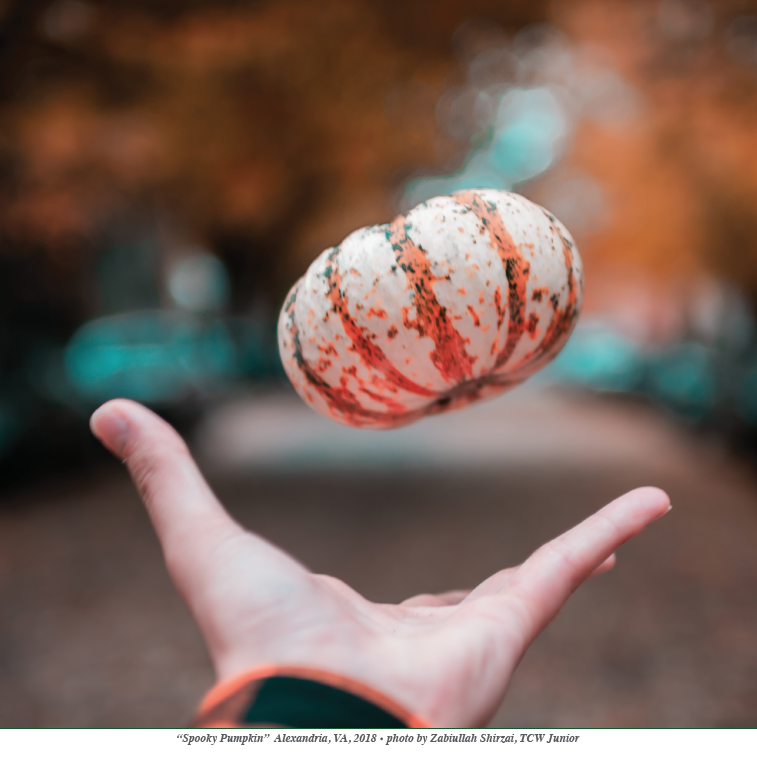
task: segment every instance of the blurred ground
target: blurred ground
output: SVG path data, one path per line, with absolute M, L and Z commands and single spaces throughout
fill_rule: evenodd
M 628 402 L 559 394 L 539 387 L 521 389 L 501 399 L 391 433 L 350 431 L 319 419 L 292 394 L 261 394 L 238 398 L 209 413 L 193 444 L 217 492 L 239 520 L 285 548 L 315 570 L 339 576 L 374 600 L 395 601 L 415 593 L 471 586 L 499 568 L 518 562 L 539 545 L 630 487 L 660 485 L 671 494 L 674 511 L 620 551 L 616 569 L 582 587 L 527 654 L 492 725 L 554 727 L 757 726 L 757 478 L 708 439 L 693 438 L 650 409 Z M 124 471 L 114 465 L 84 479 L 40 483 L 36 489 L 6 497 L 0 512 L 0 727 L 90 727 L 181 726 L 213 679 L 199 636 L 165 575 L 155 538 Z

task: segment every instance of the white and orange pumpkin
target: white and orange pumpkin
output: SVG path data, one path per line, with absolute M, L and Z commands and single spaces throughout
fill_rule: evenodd
M 317 411 L 338 422 L 357 427 L 392 428 L 490 396 L 519 384 L 554 358 L 568 339 L 578 316 L 583 292 L 583 273 L 577 249 L 565 227 L 546 210 L 516 194 L 483 188 L 427 200 L 390 223 L 362 228 L 319 256 L 288 294 L 280 315 L 278 329 L 279 349 L 285 369 L 299 395 Z

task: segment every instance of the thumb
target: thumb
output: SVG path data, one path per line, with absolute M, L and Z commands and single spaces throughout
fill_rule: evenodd
M 185 443 L 171 426 L 145 407 L 129 400 L 118 399 L 106 403 L 95 412 L 90 421 L 92 432 L 109 450 L 124 461 L 144 503 L 159 538 L 169 570 L 183 595 L 194 575 L 205 571 L 219 542 L 241 533 L 241 528 L 228 514 L 216 498 L 197 467 Z

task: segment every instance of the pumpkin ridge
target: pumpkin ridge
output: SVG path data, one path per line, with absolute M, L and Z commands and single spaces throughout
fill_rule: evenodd
M 407 234 L 412 225 L 405 223 L 406 217 L 401 215 L 388 226 L 386 235 L 395 253 L 397 263 L 404 271 L 410 288 L 414 289 L 413 300 L 416 313 L 415 319 L 411 320 L 408 315 L 408 308 L 403 308 L 403 323 L 406 328 L 416 330 L 421 337 L 431 337 L 435 346 L 430 355 L 431 361 L 444 379 L 454 385 L 473 378 L 473 363 L 477 360 L 466 352 L 464 339 L 454 327 L 448 317 L 446 308 L 438 302 L 432 287 L 433 283 L 442 279 L 432 273 L 427 255 L 421 247 L 414 244 Z
M 347 388 L 345 382 L 338 388 L 333 387 L 320 377 L 306 359 L 302 352 L 301 344 L 293 310 L 296 300 L 298 285 L 288 299 L 285 311 L 289 318 L 289 332 L 293 347 L 292 354 L 301 373 L 309 385 L 323 397 L 332 412 L 343 415 L 352 423 L 356 425 L 363 425 L 361 420 L 382 420 L 382 415 L 366 409 L 361 406 L 357 399 Z
M 387 380 L 387 385 L 380 388 L 387 388 L 391 391 L 397 388 L 425 397 L 434 397 L 435 393 L 417 384 L 400 372 L 387 357 L 381 348 L 370 339 L 348 311 L 342 286 L 342 280 L 335 254 L 329 256 L 331 265 L 323 272 L 329 287 L 328 296 L 341 320 L 345 332 L 356 352 L 364 364 L 381 372 Z M 396 408 L 397 404 L 389 398 L 382 398 L 378 400 Z M 372 399 L 379 398 L 371 394 Z
M 401 418 L 401 414 L 394 416 L 388 413 L 382 413 L 364 408 L 359 402 L 357 398 L 347 387 L 345 378 L 340 379 L 340 387 L 334 387 L 318 376 L 302 353 L 298 329 L 292 320 L 291 332 L 294 348 L 294 357 L 301 372 L 310 385 L 324 398 L 333 413 L 344 416 L 352 425 L 363 425 L 362 421 L 375 421 L 384 422 Z
M 556 294 L 552 300 L 554 313 L 551 322 L 538 346 L 521 359 L 516 369 L 533 360 L 537 361 L 546 356 L 561 337 L 572 330 L 579 313 L 576 281 L 573 272 L 573 257 L 572 246 L 564 237 L 555 223 L 555 219 L 549 212 L 544 211 L 552 226 L 562 241 L 564 258 L 567 274 L 568 297 L 564 309 L 559 308 L 559 301 Z
M 476 191 L 458 191 L 451 196 L 454 200 L 470 209 L 489 233 L 490 245 L 498 254 L 505 270 L 508 286 L 508 305 L 509 315 L 507 337 L 503 348 L 496 357 L 494 370 L 501 368 L 510 359 L 527 327 L 525 318 L 526 302 L 526 288 L 530 273 L 530 266 L 519 246 L 515 244 L 511 236 L 505 227 L 494 203 L 485 201 Z M 496 296 L 495 301 L 498 312 L 498 326 L 502 324 L 501 300 Z

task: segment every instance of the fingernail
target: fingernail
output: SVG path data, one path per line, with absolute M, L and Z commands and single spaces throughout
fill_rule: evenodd
M 672 504 L 669 504 L 667 510 L 666 509 L 666 514 L 672 510 Z
M 101 408 L 92 415 L 90 422 L 90 427 L 94 435 L 112 452 L 118 457 L 122 457 L 128 440 L 129 426 L 125 419 L 109 409 Z

